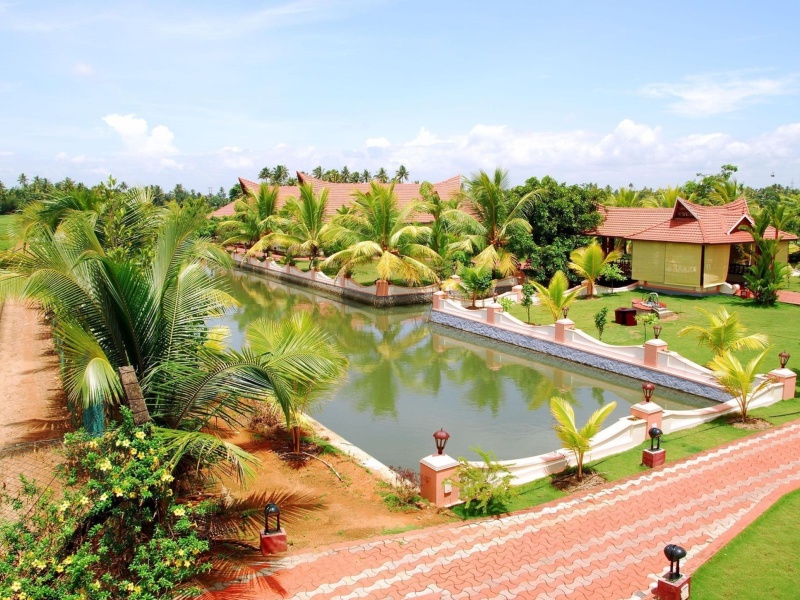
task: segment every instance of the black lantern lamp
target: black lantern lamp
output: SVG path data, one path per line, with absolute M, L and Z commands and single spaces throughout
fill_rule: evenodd
M 653 383 L 649 382 L 642 383 L 642 389 L 645 400 L 645 402 L 650 402 L 654 391 L 656 387 Z
M 265 516 L 265 527 L 264 534 L 267 534 L 280 532 L 281 529 L 280 524 L 280 509 L 276 504 L 272 503 L 267 503 L 264 510 Z M 276 521 L 275 528 L 270 530 L 269 524 L 270 516 L 274 516 Z
M 784 351 L 779 354 L 780 365 L 781 369 L 785 369 L 787 364 L 790 357 L 790 354 L 785 351 Z
M 685 549 L 675 544 L 670 544 L 665 547 L 664 552 L 665 556 L 670 562 L 670 571 L 666 579 L 670 581 L 675 581 L 681 578 L 680 569 L 680 560 L 685 557 L 687 553 Z M 673 567 L 673 562 L 674 564 L 674 570 Z
M 653 330 L 655 338 L 655 339 L 659 339 L 660 334 L 662 330 L 662 326 L 657 323 L 653 325 Z
M 562 315 L 565 320 L 568 316 L 569 311 L 569 307 L 568 306 L 564 306 L 563 308 L 562 306 Z
M 451 435 L 440 427 L 440 430 L 434 433 L 433 436 L 435 440 L 436 447 L 439 455 L 442 455 L 447 442 Z
M 656 427 L 652 427 L 649 431 L 649 434 L 651 443 L 650 450 L 653 451 L 661 450 L 660 446 L 661 436 L 663 435 L 663 431 Z

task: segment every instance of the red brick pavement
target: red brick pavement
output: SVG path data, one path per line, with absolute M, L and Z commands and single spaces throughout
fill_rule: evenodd
M 545 600 L 559 598 L 622 600 L 645 597 L 666 564 L 662 549 L 669 543 L 678 543 L 689 551 L 684 567 L 689 573 L 785 493 L 800 487 L 800 457 L 795 450 L 800 442 L 800 422 L 795 422 L 664 467 L 530 510 L 502 517 L 429 529 L 285 557 L 276 568 L 265 566 L 262 576 L 276 577 L 289 596 L 298 600 L 349 599 L 492 599 L 537 598 Z M 211 597 L 231 598 L 252 584 L 249 580 L 221 584 Z
M 778 290 L 778 300 L 783 303 L 793 304 L 796 305 L 800 305 L 800 292 L 785 290 Z

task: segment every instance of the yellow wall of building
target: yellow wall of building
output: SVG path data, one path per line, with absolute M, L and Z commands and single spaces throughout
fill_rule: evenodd
M 671 243 L 667 242 L 665 248 L 664 283 L 677 285 L 700 286 L 700 274 L 702 247 L 698 245 Z
M 632 278 L 641 281 L 664 282 L 665 242 L 653 242 L 633 240 L 631 249 L 632 255 Z
M 730 254 L 730 245 L 709 245 L 705 247 L 704 260 L 704 269 L 703 286 L 708 287 L 720 284 L 726 281 L 729 266 Z

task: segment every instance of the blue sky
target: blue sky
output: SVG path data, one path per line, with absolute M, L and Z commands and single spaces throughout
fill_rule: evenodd
M 315 168 L 396 169 L 402 162 L 414 179 L 435 181 L 498 166 L 508 169 L 512 183 L 548 174 L 567 183 L 648 186 L 676 185 L 730 163 L 740 166 L 738 180 L 753 186 L 800 183 L 800 44 L 797 33 L 800 5 L 793 2 L 540 2 L 293 0 L 269 2 L 0 1 L 0 179 L 10 186 L 20 173 L 95 183 L 111 174 L 131 184 L 157 183 L 169 189 L 177 183 L 203 191 L 231 186 L 239 175 L 253 180 L 264 165 L 286 164 L 291 171 Z

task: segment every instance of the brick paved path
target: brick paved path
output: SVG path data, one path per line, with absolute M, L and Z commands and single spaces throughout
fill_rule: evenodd
M 299 600 L 348 599 L 449 599 L 578 598 L 612 600 L 644 597 L 666 565 L 663 549 L 666 544 L 677 543 L 689 550 L 684 566 L 690 572 L 785 493 L 800 487 L 800 422 L 795 422 L 600 489 L 501 518 L 446 526 L 286 557 L 277 568 L 265 568 L 261 575 L 276 577 L 288 596 Z M 235 591 L 247 587 L 249 582 L 239 582 L 215 591 L 215 598 L 233 598 Z

